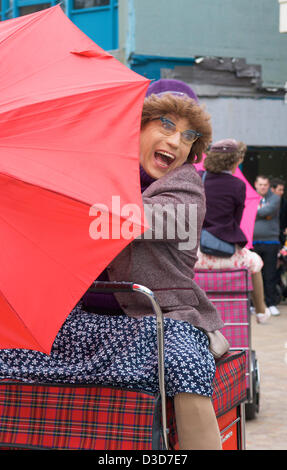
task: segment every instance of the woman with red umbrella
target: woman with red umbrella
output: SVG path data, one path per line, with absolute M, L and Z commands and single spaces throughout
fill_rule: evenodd
M 207 332 L 217 330 L 224 326 L 218 313 L 203 291 L 192 281 L 201 228 L 205 213 L 205 202 L 202 182 L 192 163 L 200 160 L 211 140 L 210 118 L 196 100 L 192 90 L 185 83 L 174 80 L 160 80 L 150 85 L 143 108 L 140 144 L 141 181 L 144 204 L 151 209 L 152 222 L 150 231 L 132 242 L 113 260 L 100 278 L 119 281 L 129 281 L 146 286 L 154 291 L 164 314 L 166 393 L 174 399 L 180 449 L 221 449 L 220 435 L 211 399 L 213 391 L 212 384 L 215 372 L 215 362 L 210 350 Z M 9 350 L 2 351 L 0 355 L 2 377 L 30 381 L 92 383 L 100 383 L 155 392 L 158 388 L 157 371 L 157 345 L 155 321 L 148 302 L 141 298 L 122 293 L 104 297 L 86 295 L 71 313 L 55 340 L 50 357 L 37 351 Z M 167 208 L 167 214 L 160 237 L 157 230 L 162 208 Z

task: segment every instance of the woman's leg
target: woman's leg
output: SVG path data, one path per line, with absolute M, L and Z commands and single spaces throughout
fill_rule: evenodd
M 186 393 L 180 393 L 175 395 L 174 402 L 175 414 L 179 443 L 180 450 L 220 450 L 222 449 L 219 429 L 212 402 L 210 398 L 194 394 Z
M 266 305 L 264 299 L 264 291 L 263 280 L 261 271 L 259 272 L 252 273 L 252 282 L 253 286 L 252 297 L 253 304 L 256 311 L 256 313 L 264 313 L 266 308 Z
M 264 323 L 270 318 L 271 314 L 269 310 L 266 306 L 264 299 L 264 286 L 261 271 L 252 273 L 252 281 L 253 285 L 252 298 L 253 303 L 256 313 L 257 323 Z

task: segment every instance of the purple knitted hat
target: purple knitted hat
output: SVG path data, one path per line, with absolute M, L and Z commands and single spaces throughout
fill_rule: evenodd
M 192 99 L 198 102 L 198 98 L 197 96 L 190 86 L 183 82 L 178 80 L 170 79 L 161 79 L 151 83 L 148 88 L 146 95 L 146 97 L 150 96 L 151 94 L 162 95 L 166 93 L 170 93 L 176 96 L 180 96 L 182 97 L 187 96 Z
M 211 146 L 209 150 L 211 152 L 225 153 L 229 153 L 234 152 L 238 150 L 238 145 L 236 140 L 228 138 L 229 139 L 225 139 L 218 141 L 211 145 Z

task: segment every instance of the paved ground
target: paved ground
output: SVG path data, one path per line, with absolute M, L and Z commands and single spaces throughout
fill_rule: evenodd
M 257 324 L 253 314 L 252 317 L 252 349 L 256 351 L 256 355 L 259 363 L 260 375 L 260 410 L 255 419 L 246 422 L 246 450 L 287 450 L 287 301 L 279 305 L 281 315 L 277 317 L 272 316 L 267 324 Z

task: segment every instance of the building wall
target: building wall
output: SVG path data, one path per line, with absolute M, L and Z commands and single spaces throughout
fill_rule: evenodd
M 279 5 L 278 0 L 155 0 L 128 0 L 133 6 L 135 14 L 133 29 L 133 46 L 135 54 L 176 57 L 189 57 L 208 56 L 245 58 L 247 63 L 262 65 L 262 79 L 264 87 L 283 87 L 287 79 L 287 36 L 279 33 Z
M 211 116 L 213 131 L 213 140 L 219 140 L 223 138 L 230 137 L 243 141 L 251 146 L 268 147 L 287 147 L 287 106 L 283 100 L 279 99 L 259 99 L 259 100 L 247 98 L 214 98 L 202 97 L 200 101 L 205 104 L 207 110 Z
M 279 0 L 208 0 L 120 0 L 119 5 L 120 29 L 120 48 L 125 51 L 125 56 L 132 69 L 151 79 L 166 78 L 182 79 L 193 87 L 201 102 L 205 103 L 212 117 L 215 140 L 225 137 L 232 137 L 242 140 L 251 146 L 287 147 L 287 107 L 284 88 L 287 81 L 287 35 L 279 33 Z

